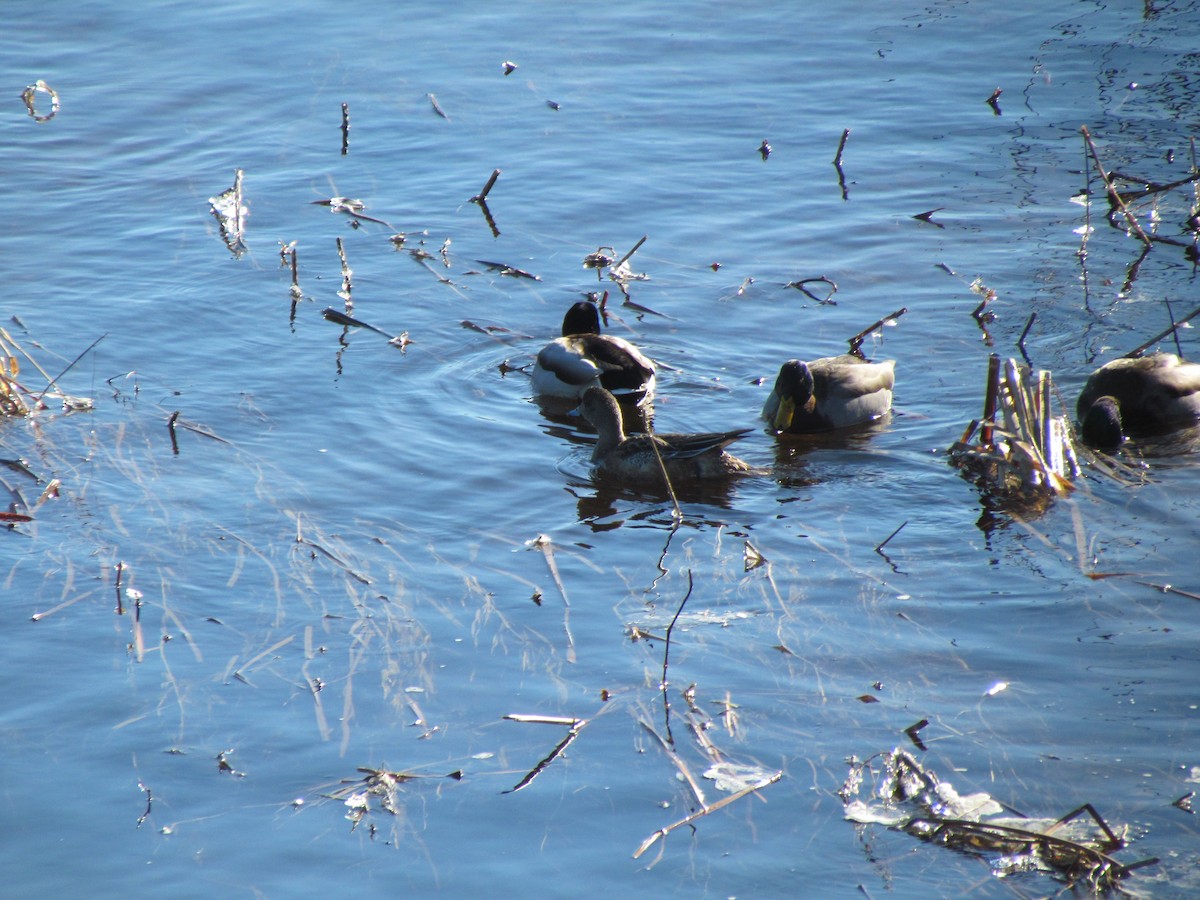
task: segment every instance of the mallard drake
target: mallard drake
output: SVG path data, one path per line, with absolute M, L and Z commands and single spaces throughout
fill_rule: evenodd
M 1119 445 L 1126 435 L 1149 435 L 1162 433 L 1200 422 L 1200 364 L 1184 361 L 1174 354 L 1159 353 L 1144 357 L 1116 359 L 1107 363 L 1091 374 L 1078 399 L 1077 408 L 1083 440 L 1092 445 L 1111 448 Z
M 819 359 L 806 363 L 793 358 L 782 365 L 774 386 L 763 408 L 762 415 L 775 431 L 796 434 L 821 432 L 867 423 L 881 417 L 891 409 L 895 361 L 870 362 L 850 354 Z
M 723 448 L 752 430 L 742 429 L 715 433 L 657 434 L 625 435 L 622 425 L 621 410 L 614 396 L 604 388 L 592 387 L 584 392 L 578 411 L 597 429 L 598 437 L 592 456 L 597 474 L 629 480 L 662 482 L 662 471 L 658 461 L 660 457 L 671 482 L 724 477 L 754 472 L 753 468 L 743 461 L 725 452 Z
M 548 344 L 538 353 L 532 374 L 532 387 L 538 395 L 554 397 L 579 398 L 590 387 L 601 386 L 611 391 L 651 395 L 655 384 L 655 365 L 635 347 L 619 337 L 601 334 L 599 315 L 595 304 L 579 300 L 564 315 L 561 337 Z

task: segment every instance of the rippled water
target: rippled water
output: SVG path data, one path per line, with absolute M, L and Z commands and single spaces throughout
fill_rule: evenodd
M 36 504 L 45 484 L 6 468 L 3 483 L 34 519 L 4 535 L 9 688 L 1 710 L 5 874 L 15 896 L 155 890 L 171 895 L 460 894 L 956 895 L 1053 892 L 1045 875 L 1000 882 L 980 860 L 842 819 L 844 761 L 903 745 L 961 791 L 984 791 L 1028 814 L 1056 817 L 1088 801 L 1132 839 L 1121 861 L 1160 857 L 1131 884 L 1158 897 L 1195 891 L 1194 819 L 1172 802 L 1196 786 L 1197 601 L 1147 584 L 1196 593 L 1197 494 L 1190 442 L 1150 445 L 1130 484 L 1091 470 L 1074 495 L 1043 510 L 999 508 L 947 465 L 944 452 L 979 412 L 988 353 L 1017 356 L 1020 335 L 1034 364 L 1052 370 L 1068 409 L 1091 368 L 1149 339 L 1194 305 L 1187 187 L 1160 197 L 1157 246 L 1139 263 L 1140 245 L 1093 213 L 1084 248 L 1085 123 L 1108 167 L 1164 182 L 1186 177 L 1200 76 L 1195 4 L 875 2 L 854 9 L 703 3 L 682 11 L 535 3 L 433 11 L 310 2 L 269 8 L 238 2 L 145 10 L 14 5 L 0 65 L 10 98 L 0 148 L 10 199 L 5 328 L 54 377 L 99 337 L 59 384 L 96 409 L 0 423 L 0 455 L 62 484 L 59 498 Z M 897 412 L 870 432 L 815 441 L 778 440 L 757 429 L 736 450 L 771 474 L 684 497 L 678 525 L 665 498 L 590 483 L 586 429 L 531 402 L 526 367 L 582 292 L 610 289 L 611 326 L 662 364 L 654 424 L 666 432 L 752 426 L 780 361 L 843 352 L 850 336 L 903 307 L 907 312 L 868 343 L 871 354 L 898 360 Z M 696 808 L 685 767 L 713 802 L 725 794 L 702 775 L 718 759 L 783 778 L 630 857 L 643 840 Z M 419 774 L 353 826 L 346 803 L 362 767 Z M 244 170 L 248 251 L 230 254 L 208 206 Z M 643 236 L 629 305 L 581 261 L 602 246 L 625 254 Z M 353 273 L 353 316 L 412 344 L 324 320 L 323 308 L 344 309 L 338 237 Z M 510 792 L 566 737 L 566 726 L 506 721 L 508 713 L 587 719 L 573 743 L 518 792 Z M 60 113 L 35 123 L 16 95 L 39 77 L 59 91 Z M 293 308 L 278 243 L 295 241 L 302 298 Z M 366 201 L 361 228 L 317 202 L 337 195 Z M 822 275 L 839 288 L 827 305 L 784 285 Z M 665 631 L 686 596 L 669 651 L 669 715 L 660 692 Z M 986 333 L 975 322 L 976 282 L 996 292 Z M 499 168 L 488 202 L 499 236 L 470 199 Z M 831 162 L 845 128 L 844 189 Z M 341 103 L 350 110 L 349 154 L 341 155 Z M 484 262 L 520 267 L 541 280 L 504 276 Z M 922 752 L 904 734 L 922 718 Z M 747 571 L 747 542 L 768 561 Z

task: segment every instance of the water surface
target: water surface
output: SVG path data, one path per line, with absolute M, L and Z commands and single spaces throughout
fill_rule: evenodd
M 1091 368 L 1158 333 L 1195 298 L 1186 188 L 1159 200 L 1161 243 L 1138 264 L 1140 245 L 1094 213 L 1083 257 L 1084 123 L 1110 168 L 1164 181 L 1186 177 L 1197 75 L 1195 5 L 871 3 L 845 10 L 705 3 L 667 14 L 636 4 L 411 10 L 310 2 L 269 9 L 234 2 L 156 10 L 14 6 L 2 59 L 10 96 L 0 153 L 9 186 L 7 329 L 54 376 L 103 334 L 60 384 L 96 409 L 0 424 L 2 450 L 63 490 L 3 539 L 10 684 L 1 711 L 5 872 L 17 896 L 157 890 L 176 895 L 448 893 L 571 896 L 608 889 L 688 896 L 1051 893 L 1045 875 L 999 882 L 980 861 L 842 818 L 846 758 L 912 744 L 903 729 L 924 718 L 922 762 L 964 791 L 982 790 L 1029 814 L 1058 816 L 1088 801 L 1132 839 L 1122 861 L 1159 857 L 1133 884 L 1159 897 L 1195 891 L 1194 821 L 1172 802 L 1195 788 L 1197 603 L 1142 582 L 1197 592 L 1195 459 L 1152 447 L 1134 484 L 1090 473 L 1073 495 L 1040 511 L 999 508 L 947 465 L 944 452 L 979 412 L 988 353 L 1011 356 L 1032 312 L 1025 350 L 1053 374 L 1068 408 Z M 871 432 L 823 442 L 781 441 L 757 429 L 737 452 L 772 474 L 685 498 L 678 524 L 666 498 L 591 484 L 583 427 L 542 413 L 522 372 L 581 292 L 610 289 L 611 327 L 663 363 L 655 426 L 671 431 L 751 426 L 781 360 L 843 353 L 847 338 L 903 306 L 908 312 L 868 342 L 869 353 L 899 361 L 896 414 Z M 630 859 L 643 839 L 695 809 L 694 797 L 650 728 L 674 744 L 711 803 L 723 794 L 701 774 L 718 758 L 784 777 Z M 362 766 L 421 774 L 354 826 L 344 801 Z M 207 204 L 245 171 L 247 250 L 230 254 Z M 602 246 L 624 255 L 644 234 L 629 305 L 581 261 Z M 520 791 L 509 793 L 565 737 L 565 727 L 504 720 L 511 713 L 588 719 L 573 744 Z M 353 271 L 353 315 L 411 344 L 323 320 L 324 307 L 344 308 L 338 237 Z M 61 94 L 59 115 L 37 124 L 15 95 L 41 77 Z M 314 200 L 359 197 L 383 224 L 352 222 Z M 292 308 L 278 243 L 296 241 L 302 299 Z M 670 648 L 669 719 L 660 692 L 664 631 L 687 596 Z M 784 285 L 821 275 L 839 286 L 829 305 Z M 45 486 L 5 470 L 5 485 L 29 508 Z M 975 321 L 976 282 L 996 292 L 986 333 Z M 488 202 L 498 237 L 469 198 L 500 168 Z M 174 454 L 166 421 L 173 412 L 215 436 L 178 426 Z M 516 265 L 541 280 L 503 276 L 479 261 Z M 831 159 L 845 128 L 844 190 Z M 350 111 L 349 154 L 341 155 L 341 103 Z M 747 541 L 768 563 L 746 571 Z

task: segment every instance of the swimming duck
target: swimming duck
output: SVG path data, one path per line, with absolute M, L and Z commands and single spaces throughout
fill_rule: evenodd
M 621 410 L 614 396 L 604 388 L 590 387 L 584 393 L 578 410 L 597 429 L 598 437 L 592 457 L 598 474 L 630 480 L 651 480 L 661 482 L 662 474 L 655 452 L 655 446 L 671 482 L 725 477 L 753 472 L 753 468 L 743 461 L 725 452 L 723 448 L 752 430 L 744 429 L 712 433 L 625 435 L 622 425 Z
M 599 315 L 595 304 L 579 300 L 564 315 L 561 337 L 548 344 L 538 353 L 532 374 L 532 384 L 535 392 L 542 396 L 578 398 L 590 387 L 601 386 L 611 391 L 651 395 L 655 384 L 655 365 L 630 343 L 618 337 L 601 334 Z
M 1139 358 L 1121 358 L 1111 361 L 1092 373 L 1078 399 L 1077 413 L 1081 421 L 1081 435 L 1087 443 L 1100 447 L 1112 448 L 1118 446 L 1127 434 L 1144 435 L 1160 433 L 1200 422 L 1200 364 L 1184 361 L 1174 354 L 1159 353 Z
M 794 359 L 784 363 L 761 413 L 775 431 L 796 434 L 821 432 L 867 423 L 881 417 L 891 409 L 895 360 L 869 362 L 851 354 L 818 359 L 807 363 Z

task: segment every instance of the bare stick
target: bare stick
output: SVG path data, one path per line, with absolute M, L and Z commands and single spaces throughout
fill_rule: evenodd
M 660 686 L 663 697 L 665 725 L 668 739 L 673 746 L 673 737 L 670 726 L 670 705 L 668 693 L 668 677 L 669 655 L 672 633 L 678 619 L 693 590 L 693 577 L 690 568 L 688 573 L 688 589 L 667 629 L 664 644 L 664 653 L 662 675 Z
M 886 539 L 874 548 L 875 552 L 880 553 L 885 546 L 909 523 L 906 519 L 901 525 L 896 528 Z
M 653 735 L 663 749 L 669 756 L 692 791 L 693 795 L 700 807 L 707 807 L 707 802 L 703 790 L 686 764 L 672 745 L 654 730 L 654 728 L 647 722 L 641 719 L 640 723 L 644 729 Z
M 1147 349 L 1182 326 L 1193 318 L 1200 314 L 1200 306 L 1181 320 L 1173 323 L 1170 327 L 1138 347 L 1126 354 L 1124 358 L 1137 358 Z
M 851 129 L 845 128 L 841 136 L 833 162 L 834 166 L 840 169 L 842 164 L 843 154 Z
M 1025 349 L 1024 344 L 1026 338 L 1032 326 L 1036 320 L 1037 316 L 1036 312 L 1031 312 L 1029 317 L 1017 343 L 1018 346 L 1024 354 Z
M 99 337 L 83 351 L 65 368 L 54 378 L 50 380 L 46 387 L 38 397 L 36 402 L 40 405 L 45 394 L 68 372 L 78 363 L 80 359 L 93 349 L 102 340 L 107 336 L 107 332 Z
M 838 290 L 837 284 L 831 279 L 825 276 L 818 276 L 818 277 L 802 279 L 786 283 L 783 287 L 793 288 L 797 289 L 816 302 L 825 305 L 836 305 L 832 299 Z M 820 298 L 806 288 L 806 284 L 818 282 L 826 283 L 830 288 L 829 294 L 824 298 Z
M 344 156 L 348 154 L 348 145 L 350 126 L 348 104 L 344 102 L 341 105 L 341 131 L 342 135 L 341 154 Z
M 496 182 L 502 171 L 497 168 L 492 173 L 484 187 L 480 193 L 470 198 L 470 202 L 477 203 L 483 203 Z
M 564 752 L 567 748 L 578 736 L 583 727 L 587 725 L 587 720 L 579 720 L 570 728 L 567 734 L 553 749 L 549 755 L 537 763 L 518 784 L 511 788 L 502 792 L 503 794 L 514 793 L 529 785 L 534 779 L 560 755 Z
M 116 583 L 117 615 L 124 615 L 122 596 L 122 582 L 125 566 L 122 561 L 118 561 L 116 568 Z
M 637 859 L 658 840 L 665 837 L 675 830 L 691 823 L 706 815 L 740 799 L 745 796 L 773 784 L 782 778 L 783 773 L 780 771 L 758 785 L 749 787 L 723 798 L 711 805 L 655 832 L 645 840 L 633 854 L 633 858 Z
M 1130 228 L 1145 245 L 1151 245 L 1150 239 L 1143 230 L 1137 220 L 1130 211 L 1113 185 L 1109 175 L 1104 168 L 1099 158 L 1098 153 L 1087 126 L 1081 126 L 1081 131 L 1086 141 L 1098 172 L 1105 184 L 1108 195 L 1112 204 L 1122 212 Z
M 648 238 L 648 235 L 643 235 L 627 253 L 617 262 L 611 267 L 614 269 L 618 269 L 633 256 L 640 247 L 645 243 Z
M 1182 350 L 1179 339 L 1178 330 L 1174 328 L 1174 323 L 1173 312 L 1169 298 L 1164 298 L 1164 302 L 1167 308 L 1169 320 L 1172 324 L 1171 332 L 1176 348 L 1177 355 L 1182 357 Z
M 177 439 L 175 426 L 181 412 L 177 410 L 173 412 L 168 421 L 168 428 L 171 440 L 173 455 L 179 455 L 179 447 Z
M 865 337 L 887 324 L 894 321 L 907 312 L 907 308 L 903 307 L 888 316 L 877 321 L 853 337 L 849 342 L 851 353 L 861 356 L 860 349 Z
M 347 313 L 352 312 L 353 308 L 352 291 L 352 271 L 348 264 L 343 240 L 339 235 L 336 239 L 337 250 L 341 265 L 342 285 L 339 295 L 344 300 Z
M 661 473 L 663 477 L 666 488 L 673 505 L 673 515 L 676 522 L 682 519 L 683 515 L 664 463 L 656 440 L 651 439 L 650 444 L 653 451 Z

